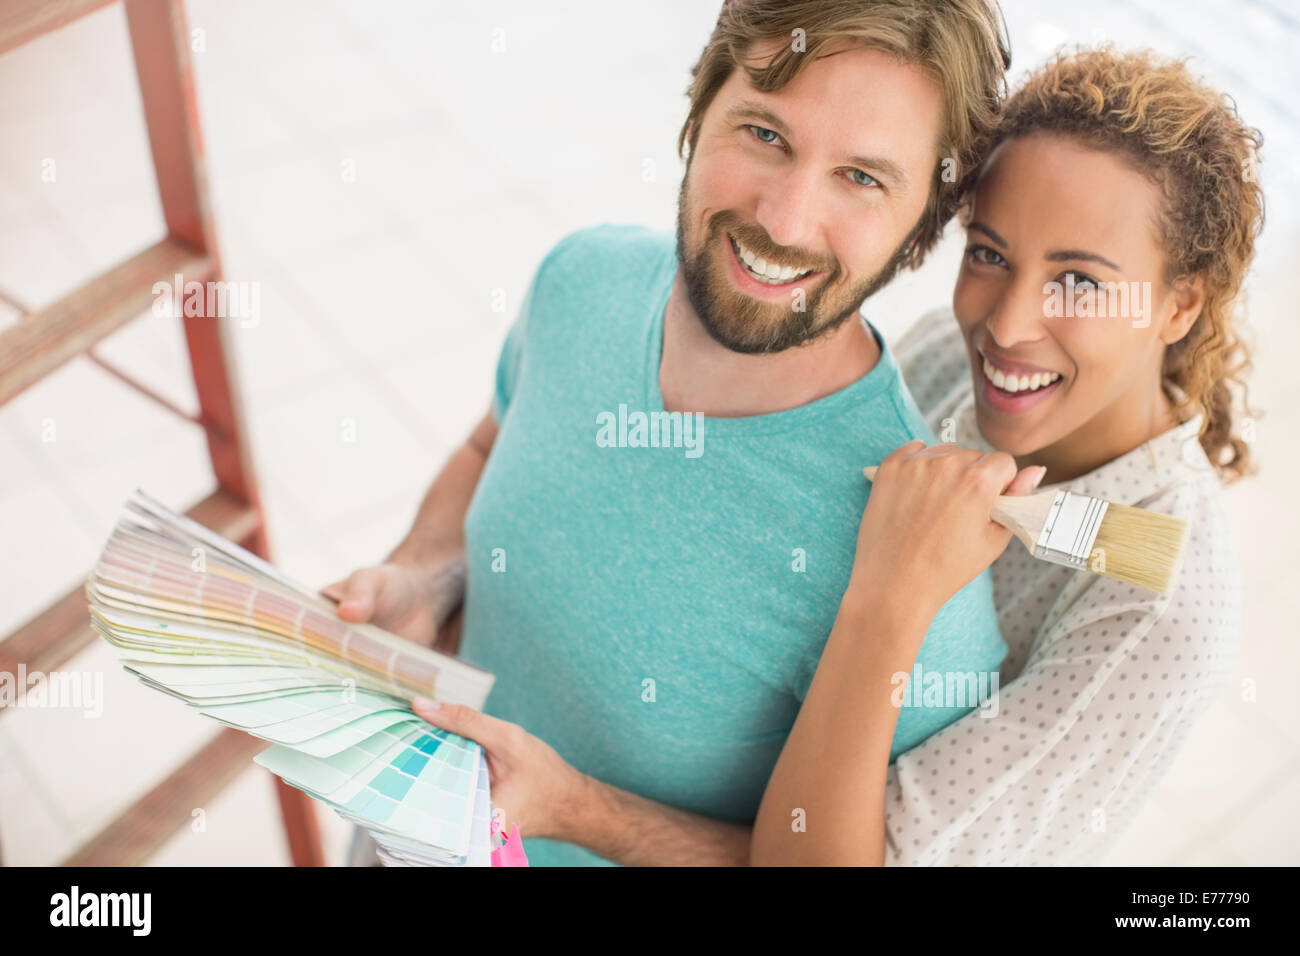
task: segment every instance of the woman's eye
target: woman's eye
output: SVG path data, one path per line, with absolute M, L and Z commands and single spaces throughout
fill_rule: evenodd
M 1099 282 L 1086 274 L 1078 272 L 1066 272 L 1063 277 L 1072 282 L 1073 289 L 1084 289 L 1088 288 L 1095 289 L 1099 288 Z
M 967 254 L 972 261 L 982 264 L 999 266 L 1005 264 L 1005 259 L 997 252 L 989 247 L 980 245 L 968 247 Z
M 749 124 L 748 128 L 753 134 L 760 141 L 766 144 L 773 145 L 780 143 L 780 136 L 773 130 Z
M 861 170 L 855 169 L 849 170 L 849 177 L 851 181 L 860 186 L 875 186 L 880 184 L 873 177 Z

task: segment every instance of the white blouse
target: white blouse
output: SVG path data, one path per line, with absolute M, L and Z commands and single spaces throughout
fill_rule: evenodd
M 973 711 L 899 757 L 887 774 L 886 865 L 1029 865 L 1093 863 L 1114 846 L 1178 751 L 1198 718 L 1220 694 L 1234 667 L 1239 642 L 1240 586 L 1236 557 L 1218 480 L 1197 440 L 1198 421 L 1192 419 L 1090 473 L 1062 485 L 1070 490 L 1189 519 L 1190 541 L 1176 591 L 1166 598 L 1110 579 L 1037 560 L 1015 539 L 992 567 L 996 607 L 1009 654 L 1002 665 L 996 717 Z M 975 421 L 969 366 L 962 338 L 950 311 L 925 315 L 902 339 L 895 352 L 918 406 L 939 439 L 989 451 Z

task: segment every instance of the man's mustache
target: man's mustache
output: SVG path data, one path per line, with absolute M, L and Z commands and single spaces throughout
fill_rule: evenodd
M 765 259 L 781 262 L 795 262 L 811 267 L 816 271 L 834 274 L 839 270 L 838 262 L 823 255 L 795 247 L 785 247 L 774 243 L 764 230 L 742 220 L 729 210 L 713 214 L 709 224 L 710 236 L 716 236 L 725 231 L 752 252 Z

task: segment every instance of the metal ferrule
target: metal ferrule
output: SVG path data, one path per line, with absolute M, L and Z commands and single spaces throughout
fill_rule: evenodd
M 1108 504 L 1105 500 L 1058 490 L 1054 499 L 1048 516 L 1034 549 L 1035 557 L 1051 562 L 1075 568 L 1086 568 Z

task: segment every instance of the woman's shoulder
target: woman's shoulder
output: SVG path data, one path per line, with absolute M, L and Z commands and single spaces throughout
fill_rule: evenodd
M 1241 586 L 1239 566 L 1232 526 L 1220 481 L 1206 459 L 1204 472 L 1191 469 L 1141 504 L 1149 510 L 1182 518 L 1189 523 L 1188 535 L 1177 584 L 1164 612 L 1178 617 L 1183 611 L 1181 623 L 1194 628 L 1205 618 L 1215 625 L 1214 634 L 1235 640 L 1239 623 Z
M 1230 659 L 1239 643 L 1241 586 L 1233 534 L 1220 483 L 1197 443 L 1194 449 L 1183 444 L 1189 439 L 1195 442 L 1195 429 L 1181 428 L 1168 433 L 1158 445 L 1104 466 L 1108 473 L 1104 485 L 1089 487 L 1086 493 L 1188 521 L 1188 535 L 1174 591 L 1163 596 L 1108 578 L 1083 574 L 1075 598 L 1060 602 L 1057 624 L 1063 631 L 1075 630 L 1097 620 L 1122 615 L 1148 635 L 1158 635 L 1161 642 L 1199 645 L 1201 651 L 1212 647 L 1215 658 Z M 1186 661 L 1173 657 L 1170 668 L 1185 664 L 1193 671 L 1205 670 L 1191 666 L 1195 660 L 1190 654 Z
M 1104 466 L 1085 478 L 1085 491 L 1111 501 L 1181 518 L 1189 523 L 1187 560 L 1194 564 L 1207 563 L 1218 573 L 1236 573 L 1236 557 L 1231 527 L 1221 482 L 1200 444 L 1198 417 L 1179 425 Z

